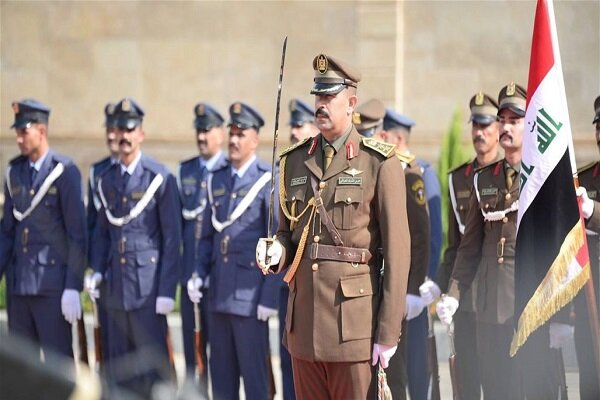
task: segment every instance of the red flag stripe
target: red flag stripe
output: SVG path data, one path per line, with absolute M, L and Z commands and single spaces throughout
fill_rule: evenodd
M 528 86 L 527 91 L 528 95 L 526 108 L 529 106 L 529 102 L 541 82 L 550 70 L 554 64 L 554 60 L 552 44 L 552 40 L 549 17 L 546 1 L 542 0 L 537 2 L 532 42 Z

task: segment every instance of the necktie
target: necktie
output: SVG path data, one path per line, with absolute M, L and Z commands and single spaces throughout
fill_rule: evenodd
M 334 148 L 330 145 L 326 145 L 323 151 L 324 151 L 324 170 L 327 170 L 333 159 L 335 152 Z
M 124 192 L 125 190 L 130 177 L 130 174 L 126 171 L 124 171 L 122 175 L 122 191 Z
M 507 171 L 506 169 L 506 184 L 508 189 L 510 189 L 512 186 L 514 179 L 515 176 L 517 172 L 511 167 L 508 167 Z
M 33 186 L 33 184 L 37 175 L 37 169 L 36 171 L 35 167 L 31 166 L 30 169 L 30 186 Z

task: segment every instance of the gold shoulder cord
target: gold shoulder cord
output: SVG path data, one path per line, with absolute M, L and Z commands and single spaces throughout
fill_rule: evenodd
M 304 227 L 302 233 L 294 259 L 283 279 L 288 285 L 294 277 L 304 251 L 309 231 L 310 225 L 316 210 L 315 202 L 313 197 L 309 200 L 304 210 L 297 216 L 292 215 L 295 211 L 295 202 L 292 208 L 292 214 L 287 208 L 286 201 L 287 194 L 285 187 L 285 165 L 287 156 L 283 156 L 280 161 L 280 183 L 279 187 L 280 205 L 285 216 L 290 222 L 290 230 L 293 230 L 293 226 L 300 220 L 307 210 L 311 209 L 308 221 Z

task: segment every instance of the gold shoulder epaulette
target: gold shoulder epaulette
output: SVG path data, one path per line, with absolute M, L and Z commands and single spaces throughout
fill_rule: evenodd
M 400 159 L 400 161 L 404 162 L 407 164 L 411 164 L 416 158 L 416 156 L 410 154 L 408 155 L 400 153 L 396 150 L 395 152 L 396 156 Z
M 375 139 L 362 137 L 362 141 L 365 146 L 374 150 L 379 153 L 388 158 L 395 154 L 395 150 L 396 146 L 395 145 L 382 142 Z
M 597 163 L 597 161 L 596 161 L 585 165 L 577 170 L 577 173 L 580 174 L 590 169 L 596 165 Z
M 457 171 L 471 164 L 472 160 L 469 160 L 455 167 L 448 170 L 448 173 L 452 173 Z
M 297 143 L 292 145 L 280 152 L 279 158 L 280 157 L 281 157 L 300 147 L 313 140 L 313 138 L 312 137 L 308 137 L 303 140 Z

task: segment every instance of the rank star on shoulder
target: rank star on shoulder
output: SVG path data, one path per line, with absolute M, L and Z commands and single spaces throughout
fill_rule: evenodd
M 362 173 L 364 171 L 360 171 L 354 168 L 346 170 L 343 172 L 346 173 L 354 177 Z

